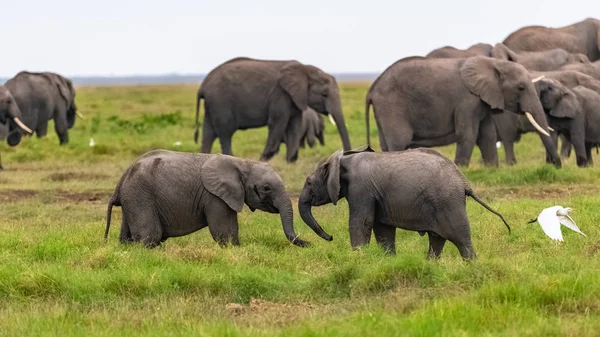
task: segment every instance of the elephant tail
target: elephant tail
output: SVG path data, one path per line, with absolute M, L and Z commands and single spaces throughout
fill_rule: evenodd
M 369 113 L 370 107 L 372 104 L 372 100 L 370 96 L 370 94 L 367 94 L 365 105 L 366 126 L 367 142 L 367 146 L 369 147 L 371 146 L 370 141 L 370 117 Z
M 205 97 L 204 96 L 202 89 L 200 89 L 197 94 L 196 105 L 196 120 L 194 138 L 195 143 L 198 144 L 199 132 L 199 116 L 200 100 Z
M 126 175 L 127 177 L 131 169 L 128 169 L 123 175 L 118 183 L 114 193 L 108 203 L 107 214 L 107 220 L 104 238 L 104 241 L 107 242 L 110 226 L 113 206 L 121 206 L 120 195 L 120 190 L 124 180 L 125 180 Z
M 510 227 L 502 215 L 493 209 L 484 202 L 478 198 L 470 188 L 469 188 L 465 190 L 465 194 L 470 197 L 481 205 L 489 211 L 498 216 L 503 221 L 509 232 L 510 233 L 511 233 L 511 229 Z

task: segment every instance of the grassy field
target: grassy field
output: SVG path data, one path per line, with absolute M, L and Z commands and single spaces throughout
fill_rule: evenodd
M 477 194 L 504 215 L 514 230 L 510 236 L 500 220 L 469 199 L 467 205 L 478 261 L 463 263 L 455 246 L 448 244 L 440 261 L 425 260 L 428 240 L 414 232 L 398 231 L 396 257 L 387 257 L 375 243 L 356 252 L 350 249 L 347 226 L 348 210 L 346 202 L 315 208 L 315 216 L 335 239 L 332 243 L 321 240 L 296 216 L 296 232 L 314 244 L 304 250 L 286 242 L 278 216 L 244 209 L 240 216 L 240 247 L 219 248 L 207 230 L 170 240 L 152 251 L 135 245 L 120 246 L 118 239 L 121 209 L 113 210 L 113 228 L 107 244 L 103 242 L 107 201 L 123 171 L 135 157 L 151 149 L 162 148 L 193 152 L 200 147 L 193 143 L 195 86 L 142 86 L 126 87 L 78 88 L 77 103 L 87 120 L 77 120 L 68 146 L 60 147 L 53 131 L 46 139 L 27 138 L 16 148 L 0 145 L 5 171 L 0 172 L 0 336 L 368 336 L 599 336 L 600 330 L 600 167 L 578 169 L 573 159 L 566 160 L 560 170 L 544 164 L 544 151 L 537 135 L 527 134 L 515 149 L 520 164 L 512 167 L 486 168 L 479 165 L 480 154 L 475 151 L 470 169 L 463 169 Z M 271 162 L 284 178 L 290 195 L 295 199 L 314 164 L 342 146 L 336 128 L 326 123 L 326 146 L 301 150 L 297 164 L 285 164 L 285 146 Z M 564 231 L 565 243 L 551 242 L 536 224 L 526 225 L 543 208 L 555 205 L 575 207 L 574 219 L 588 237 Z M 368 83 L 341 84 L 344 110 L 354 148 L 365 144 L 364 98 Z M 258 160 L 268 134 L 264 128 L 237 132 L 232 143 L 235 155 Z M 371 123 L 371 139 L 379 150 L 375 123 Z M 439 149 L 453 159 L 454 145 Z M 97 145 L 89 147 L 91 137 Z

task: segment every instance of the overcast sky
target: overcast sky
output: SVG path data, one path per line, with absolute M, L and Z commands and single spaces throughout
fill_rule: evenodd
M 496 1 L 474 0 L 405 1 L 385 0 L 301 0 L 297 1 L 275 0 L 106 0 L 98 1 L 76 0 L 8 0 L 2 2 L 0 28 L 3 37 L 0 58 L 0 76 L 12 76 L 20 70 L 53 71 L 68 75 L 129 75 L 179 73 L 206 73 L 225 60 L 238 56 L 273 59 L 294 59 L 317 66 L 329 72 L 380 72 L 397 59 L 412 55 L 422 55 L 440 46 L 451 45 L 462 48 L 478 42 L 496 43 L 501 41 L 511 32 L 526 25 L 564 26 L 593 16 L 600 17 L 600 0 L 541 1 L 513 0 Z

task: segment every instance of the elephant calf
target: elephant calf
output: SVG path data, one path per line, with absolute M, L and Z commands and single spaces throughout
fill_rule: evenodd
M 395 238 L 396 228 L 417 231 L 420 235 L 428 234 L 430 243 L 428 257 L 438 258 L 447 239 L 455 244 L 464 259 L 475 259 L 476 255 L 471 243 L 470 226 L 466 211 L 466 196 L 470 196 L 487 209 L 501 218 L 510 231 L 509 227 L 504 218 L 475 196 L 466 179 L 455 164 L 434 150 L 421 148 L 397 152 L 375 153 L 368 147 L 364 150 L 344 152 L 340 150 L 333 154 L 328 160 L 321 164 L 308 176 L 298 202 L 299 210 L 302 218 L 318 235 L 327 240 L 331 240 L 331 236 L 325 232 L 313 217 L 311 207 L 331 203 L 336 204 L 339 199 L 346 198 L 350 209 L 349 229 L 352 248 L 369 242 L 372 230 L 378 243 L 390 253 L 395 255 Z
M 298 246 L 307 246 L 309 243 L 298 238 L 293 229 L 293 212 L 291 202 L 286 193 L 282 179 L 274 169 L 266 163 L 241 159 L 226 155 L 197 154 L 157 150 L 142 155 L 123 174 L 108 205 L 105 239 L 107 239 L 110 226 L 112 206 L 122 206 L 123 216 L 120 237 L 120 242 L 141 241 L 148 247 L 155 247 L 168 238 L 186 235 L 208 226 L 213 239 L 222 246 L 230 241 L 234 245 L 239 245 L 237 213 L 241 212 L 244 202 L 252 211 L 259 209 L 267 212 L 280 214 L 284 232 L 288 240 Z
M 310 148 L 312 148 L 316 145 L 316 141 L 318 138 L 320 145 L 325 145 L 324 138 L 324 128 L 325 130 L 324 120 L 323 116 L 318 113 L 311 108 L 307 108 L 302 114 L 302 119 L 300 133 L 300 137 L 299 146 L 304 149 L 307 142 Z M 287 135 L 285 135 L 282 143 L 288 143 Z

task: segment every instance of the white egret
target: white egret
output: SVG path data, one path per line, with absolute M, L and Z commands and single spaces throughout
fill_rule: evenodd
M 586 236 L 577 226 L 573 219 L 567 214 L 574 209 L 568 207 L 564 208 L 561 206 L 554 206 L 545 209 L 540 213 L 536 219 L 532 220 L 528 223 L 538 222 L 546 235 L 550 237 L 553 240 L 563 242 L 563 238 L 561 230 L 561 224 L 569 228 L 574 231 Z

